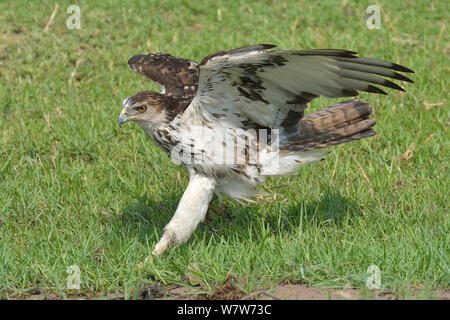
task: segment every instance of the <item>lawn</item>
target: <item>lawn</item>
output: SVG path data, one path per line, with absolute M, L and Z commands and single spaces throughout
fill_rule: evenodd
M 77 293 L 94 296 L 108 296 L 121 293 L 126 298 L 136 298 L 144 287 L 180 285 L 193 292 L 209 294 L 231 277 L 245 294 L 269 289 L 280 283 L 299 283 L 318 288 L 360 288 L 365 295 L 371 294 L 365 283 L 371 276 L 368 266 L 375 265 L 380 269 L 381 291 L 390 291 L 398 298 L 408 298 L 413 288 L 448 290 L 450 278 L 448 189 L 449 125 L 448 101 L 449 75 L 448 1 L 375 1 L 381 8 L 381 29 L 368 29 L 366 25 L 367 2 L 335 1 L 146 1 L 126 2 L 118 1 L 76 1 L 81 9 L 81 28 L 70 30 L 65 26 L 71 1 L 1 1 L 0 9 L 0 298 L 21 298 L 37 292 L 67 297 Z M 139 91 L 158 89 L 154 83 L 128 70 L 127 59 L 138 53 L 165 52 L 199 61 L 209 53 L 256 43 L 272 43 L 283 49 L 338 48 L 353 50 L 364 56 L 393 61 L 413 69 L 414 84 L 405 84 L 406 93 L 389 90 L 389 96 L 363 94 L 359 96 L 374 107 L 378 136 L 331 148 L 326 161 L 303 167 L 296 175 L 272 179 L 264 186 L 269 195 L 246 207 L 225 198 L 214 203 L 231 212 L 232 220 L 217 216 L 212 217 L 216 233 L 206 227 L 198 228 L 188 243 L 179 246 L 156 258 L 148 257 L 174 211 L 187 183 L 186 171 L 176 165 L 148 139 L 138 125 L 132 124 L 119 129 L 117 121 L 123 99 Z M 79 267 L 80 289 L 67 289 L 68 267 Z M 314 101 L 310 110 L 317 110 L 338 100 L 320 98 Z

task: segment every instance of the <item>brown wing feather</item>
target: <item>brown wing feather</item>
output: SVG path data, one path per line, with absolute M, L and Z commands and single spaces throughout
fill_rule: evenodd
M 169 54 L 161 53 L 156 54 L 140 55 L 133 56 L 128 62 L 131 69 L 135 72 L 143 75 L 154 81 L 162 87 L 164 92 L 167 96 L 171 96 L 175 98 L 193 98 L 197 90 L 199 69 L 196 63 L 190 60 L 175 57 Z

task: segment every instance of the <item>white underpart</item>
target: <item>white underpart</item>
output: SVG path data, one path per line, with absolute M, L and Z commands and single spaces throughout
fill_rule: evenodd
M 152 253 L 156 255 L 162 253 L 172 246 L 187 241 L 200 222 L 204 219 L 215 190 L 216 182 L 213 178 L 207 177 L 203 175 L 196 174 L 191 171 L 190 181 L 180 201 L 176 211 L 170 222 L 166 225 L 164 234 L 160 240 L 156 245 Z

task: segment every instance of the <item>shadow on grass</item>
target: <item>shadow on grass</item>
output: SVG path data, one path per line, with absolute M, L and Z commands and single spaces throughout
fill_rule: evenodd
M 312 201 L 308 203 L 304 201 L 296 206 L 290 207 L 288 212 L 294 214 L 299 212 L 303 207 L 303 211 L 308 219 L 320 223 L 326 220 L 333 220 L 336 224 L 340 224 L 349 217 L 357 215 L 361 212 L 361 205 L 349 198 L 342 196 L 339 192 L 329 188 L 321 195 L 320 199 Z
M 286 233 L 296 232 L 301 224 L 319 225 L 331 221 L 336 225 L 351 221 L 350 217 L 361 214 L 361 206 L 351 199 L 344 197 L 337 191 L 330 189 L 326 189 L 317 200 L 308 201 L 308 199 L 293 204 L 279 207 L 275 201 L 268 205 L 279 209 L 275 210 L 265 209 L 261 212 L 256 205 L 243 206 L 228 200 L 214 200 L 214 204 L 226 210 L 230 215 L 231 219 L 223 216 L 219 216 L 209 210 L 210 221 L 215 231 L 209 226 L 200 225 L 195 232 L 199 238 L 203 238 L 202 233 L 219 236 L 227 240 L 231 235 L 241 237 L 248 237 L 250 228 L 257 235 L 260 225 L 269 226 L 271 230 Z M 123 209 L 122 221 L 133 234 L 143 241 L 156 231 L 160 237 L 165 225 L 169 222 L 177 207 L 182 194 L 174 193 L 166 196 L 164 201 L 154 201 L 148 198 L 141 198 Z
M 325 227 L 324 222 L 331 223 L 336 226 L 345 223 L 352 223 L 352 217 L 361 214 L 361 205 L 352 199 L 342 196 L 340 192 L 332 189 L 328 188 L 315 199 L 311 199 L 305 198 L 304 200 L 286 205 L 279 205 L 273 206 L 274 210 L 265 209 L 261 212 L 255 207 L 239 208 L 233 214 L 234 218 L 238 213 L 241 217 L 232 223 L 233 230 L 235 234 L 240 231 L 248 234 L 248 227 L 251 223 L 255 225 L 254 232 L 256 236 L 260 229 L 255 226 L 263 225 L 269 227 L 271 231 L 278 232 L 286 234 L 298 232 L 298 228 L 302 225 L 304 229 L 308 226 L 321 227 Z M 274 204 L 269 203 L 269 207 Z
M 123 208 L 120 218 L 123 225 L 127 230 L 135 236 L 138 237 L 141 242 L 143 241 L 156 230 L 161 237 L 163 227 L 169 222 L 175 211 L 182 194 L 174 193 L 172 194 L 166 195 L 165 200 L 161 201 L 156 201 L 147 197 L 142 197 Z

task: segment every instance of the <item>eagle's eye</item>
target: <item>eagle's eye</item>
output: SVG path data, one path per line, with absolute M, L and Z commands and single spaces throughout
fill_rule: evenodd
M 140 106 L 139 106 L 136 108 L 138 112 L 142 113 L 146 111 L 147 110 L 147 106 L 146 105 L 142 105 Z

